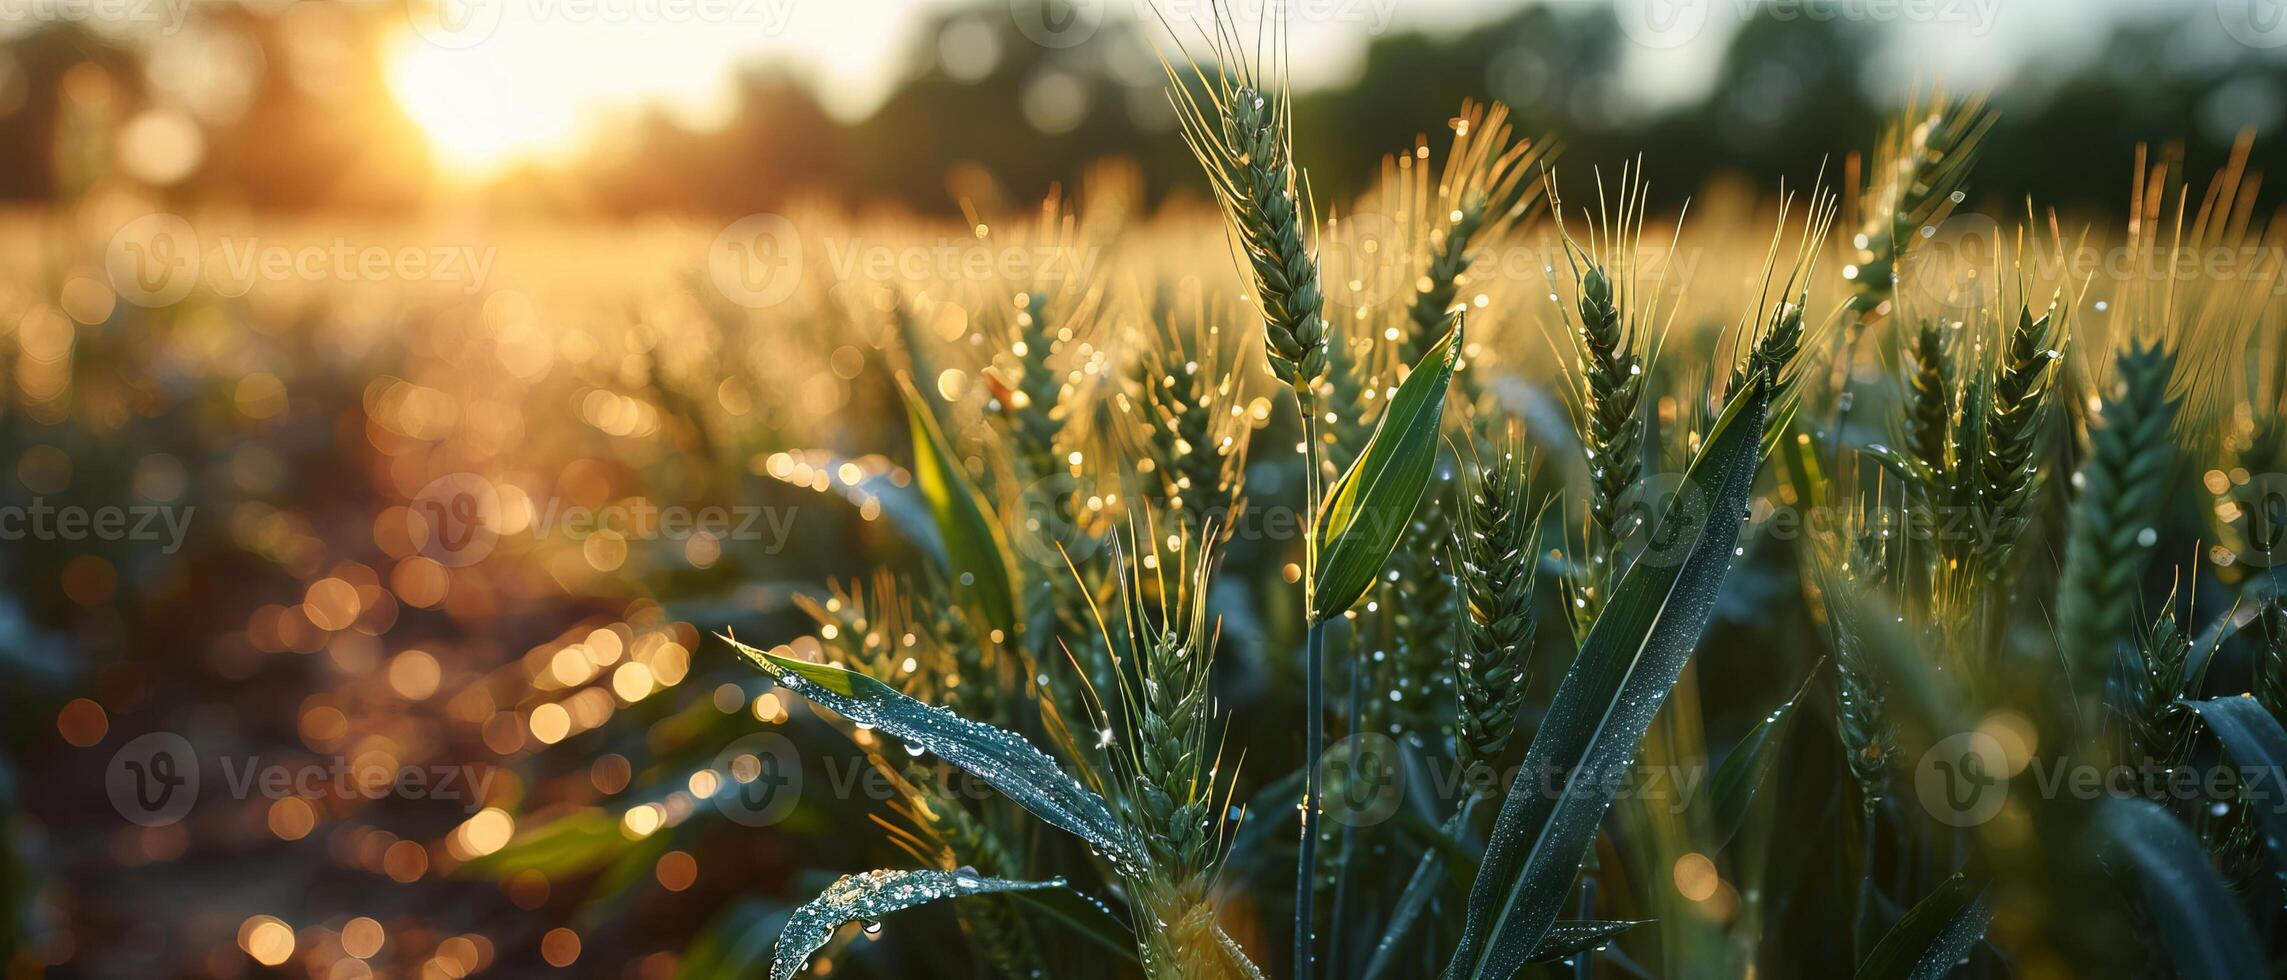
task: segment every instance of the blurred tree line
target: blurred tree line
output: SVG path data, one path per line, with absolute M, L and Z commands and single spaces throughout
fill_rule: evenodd
M 615 216 L 657 211 L 740 214 L 819 196 L 854 205 L 891 201 L 927 211 L 1034 198 L 1106 157 L 1137 160 L 1150 198 L 1196 192 L 1194 170 L 1176 133 L 1159 60 L 1136 24 L 1112 17 L 1077 45 L 1050 48 L 1027 40 L 1004 1 L 933 12 L 905 60 L 905 78 L 869 117 L 839 122 L 799 80 L 760 66 L 739 78 L 737 111 L 719 129 L 689 130 L 658 111 L 628 120 L 586 160 L 502 174 L 484 193 L 495 205 Z M 1600 5 L 1536 3 L 1472 30 L 1434 34 L 1394 31 L 1374 38 L 1355 81 L 1297 98 L 1298 150 L 1323 201 L 1343 201 L 1367 185 L 1385 154 L 1407 148 L 1470 97 L 1507 101 L 1525 132 L 1555 136 L 1572 168 L 1640 157 L 1653 184 L 1671 202 L 1719 177 L 1807 180 L 1822 167 L 1838 175 L 1837 151 L 1871 144 L 1897 97 L 1874 89 L 1885 24 L 1758 15 L 1735 33 L 1704 96 L 1654 110 L 1636 100 L 1620 71 L 1632 43 Z M 2237 129 L 2274 126 L 2287 108 L 2287 65 L 2273 53 L 2230 43 L 2205 19 L 2124 18 L 2093 52 L 2028 52 L 1995 102 L 2005 113 L 1978 169 L 1977 197 L 2114 208 L 2123 200 L 2135 145 L 2182 143 L 2194 166 L 2221 159 Z M 336 6 L 322 32 L 215 4 L 224 26 L 252 43 L 260 68 L 253 96 L 239 118 L 209 125 L 206 158 L 172 192 L 191 197 L 220 194 L 258 208 L 408 209 L 428 201 L 435 183 L 416 130 L 391 101 L 378 55 L 395 11 Z M 129 101 L 149 92 L 129 48 L 74 26 L 55 26 L 8 43 L 0 83 L 0 138 L 19 151 L 0 159 L 0 198 L 41 200 L 71 190 L 59 89 L 75 64 L 104 65 Z M 2255 163 L 2277 170 L 2279 145 L 2262 142 Z M 309 45 L 326 47 L 312 71 Z

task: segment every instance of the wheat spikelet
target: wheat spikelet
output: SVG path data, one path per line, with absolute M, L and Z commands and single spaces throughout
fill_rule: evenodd
M 1417 188 L 1412 195 L 1418 203 L 1403 209 L 1428 225 L 1416 235 L 1423 242 L 1423 268 L 1407 311 L 1408 326 L 1396 351 L 1401 366 L 1418 363 L 1445 328 L 1459 288 L 1476 256 L 1474 245 L 1498 239 L 1529 215 L 1544 185 L 1529 179 L 1532 168 L 1548 159 L 1542 143 L 1530 140 L 1514 141 L 1506 105 L 1465 102 L 1450 124 L 1454 135 L 1433 196 Z M 1427 180 L 1426 169 L 1416 168 L 1420 180 Z
M 1564 234 L 1563 242 L 1575 289 L 1573 309 L 1558 308 L 1576 355 L 1577 378 L 1569 378 L 1578 405 L 1573 422 L 1582 447 L 1588 478 L 1586 533 L 1570 584 L 1570 609 L 1576 634 L 1583 634 L 1604 605 L 1607 583 L 1618 579 L 1622 545 L 1640 526 L 1642 517 L 1623 513 L 1623 504 L 1642 480 L 1646 440 L 1645 375 L 1653 355 L 1642 322 L 1651 313 L 1636 302 L 1637 251 L 1647 188 L 1633 170 L 1622 173 L 1617 204 L 1600 200 L 1600 213 L 1585 245 Z M 1562 203 L 1551 190 L 1551 201 L 1560 230 L 1564 225 Z
M 2064 352 L 2054 304 L 2042 315 L 2035 317 L 2029 307 L 2023 307 L 2002 351 L 1985 401 L 1982 448 L 1968 464 L 1976 467 L 1977 496 L 1986 521 L 1986 532 L 1978 544 L 1978 559 L 1988 579 L 2001 578 L 2014 547 L 2028 521 L 2028 510 L 2041 482 L 2038 464 L 2053 402 L 2054 368 Z
M 1534 598 L 1538 564 L 1537 528 L 1539 515 L 1528 499 L 1524 461 L 1518 457 L 1514 435 L 1467 483 L 1467 497 L 1452 543 L 1466 604 L 1460 651 L 1454 662 L 1458 703 L 1457 757 L 1465 771 L 1496 761 L 1513 732 L 1528 684 L 1529 662 L 1537 621 Z
M 2172 596 L 2164 613 L 2138 635 L 2137 642 L 2126 647 L 2114 688 L 2118 697 L 2112 708 L 2120 726 L 2120 760 L 2131 764 L 2149 763 L 2172 768 L 2188 760 L 2195 730 L 2190 710 L 2180 702 L 2188 682 L 2191 641 L 2176 618 Z
M 1245 455 L 1252 429 L 1246 420 L 1239 375 L 1223 366 L 1227 356 L 1218 318 L 1195 301 L 1188 312 L 1189 328 L 1170 320 L 1143 361 L 1140 383 L 1149 411 L 1146 449 L 1158 492 L 1158 510 L 1175 523 L 1170 532 L 1197 540 L 1211 521 L 1228 536 L 1243 486 Z
M 1950 483 L 1952 470 L 1950 451 L 1954 428 L 1955 394 L 1955 366 L 1947 347 L 1946 329 L 1935 321 L 1923 321 L 1913 336 L 1913 361 L 1908 373 L 1904 423 L 1905 441 L 1908 451 L 1942 483 Z
M 1265 327 L 1266 351 L 1273 374 L 1292 388 L 1307 409 L 1328 369 L 1330 331 L 1324 317 L 1317 259 L 1305 241 L 1310 222 L 1302 178 L 1291 157 L 1291 104 L 1283 87 L 1263 84 L 1227 18 L 1218 17 L 1211 43 L 1218 68 L 1198 96 L 1172 66 L 1167 67 L 1185 141 L 1204 170 L 1253 279 Z
M 2180 404 L 2168 394 L 2176 359 L 2167 347 L 2132 343 L 2115 358 L 2110 394 L 2101 401 L 2101 423 L 2090 432 L 2088 453 L 2075 479 L 2078 494 L 2071 516 L 2067 556 L 2059 591 L 2057 618 L 2062 652 L 2075 671 L 2084 705 L 2095 705 L 2103 680 L 2112 675 L 2123 645 L 2131 642 L 2138 583 L 2157 534 L 2150 522 L 2163 501 L 2175 452 L 2171 435 Z
M 1938 219 L 1956 202 L 1983 140 L 1999 116 L 1978 99 L 1951 101 L 1938 97 L 1931 106 L 1911 105 L 1883 138 L 1870 188 L 1860 207 L 1863 222 L 1853 239 L 1854 261 L 1842 271 L 1852 287 L 1851 306 L 1866 317 L 1887 313 L 1895 295 L 1899 260 L 1918 238 L 1920 229 Z

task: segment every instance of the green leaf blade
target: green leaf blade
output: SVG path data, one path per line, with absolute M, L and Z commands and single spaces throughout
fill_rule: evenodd
M 1396 546 L 1426 489 L 1435 466 L 1445 402 L 1461 349 L 1462 325 L 1458 314 L 1446 334 L 1433 345 L 1392 396 L 1374 432 L 1356 461 L 1331 487 L 1314 520 L 1313 533 L 1318 556 L 1314 586 L 1317 621 L 1324 622 L 1342 615 L 1364 595 Z
M 972 597 L 989 626 L 1011 637 L 1022 620 L 1019 583 L 1005 533 L 982 494 L 957 463 L 930 408 L 908 378 L 901 374 L 898 379 L 914 446 L 914 481 L 936 522 L 948 568 L 962 594 Z
M 828 942 L 835 930 L 850 921 L 873 921 L 889 913 L 946 898 L 1064 887 L 1062 879 L 1037 882 L 1014 881 L 958 872 L 930 870 L 880 870 L 844 876 L 828 887 L 819 897 L 793 911 L 781 933 L 770 974 L 772 980 L 791 980 L 807 963 L 811 955 Z
M 2141 881 L 2147 909 L 2181 976 L 2192 978 L 2234 978 L 2267 976 L 2261 949 L 2232 892 L 2210 867 L 2207 854 L 2198 841 L 2174 816 L 2150 801 L 2131 798 L 2112 798 L 2099 803 L 2094 827 L 2111 849 L 2124 856 Z
M 1983 888 L 1959 872 L 1940 884 L 1933 892 L 1916 904 L 1874 948 L 1856 973 L 1857 980 L 1937 980 L 1952 970 L 1982 939 L 1993 914 L 1983 899 Z
M 729 640 L 739 651 L 789 689 L 848 718 L 933 753 L 973 775 L 1045 821 L 1089 842 L 1123 871 L 1142 868 L 1142 850 L 1105 801 L 1065 772 L 1055 761 L 1020 736 L 917 701 L 859 672 L 782 656 Z
M 1761 375 L 1726 408 L 1684 481 L 1705 496 L 1706 509 L 1693 518 L 1691 493 L 1677 496 L 1657 526 L 1659 535 L 1688 534 L 1689 547 L 1680 562 L 1656 560 L 1650 554 L 1631 565 L 1568 671 L 1529 750 L 1517 786 L 1503 802 L 1469 898 L 1465 930 L 1446 973 L 1455 977 L 1510 977 L 1524 965 L 1550 932 L 1585 850 L 1614 794 L 1621 774 L 1712 616 L 1718 590 L 1728 572 L 1758 464 L 1771 388 Z M 1540 792 L 1555 779 L 1562 793 Z
M 2287 864 L 2287 731 L 2252 695 L 2187 702 L 2222 743 L 2232 760 L 2241 768 L 2241 783 L 2247 795 L 2246 805 L 2253 809 L 2262 823 L 2268 850 L 2283 864 Z M 2246 771 L 2256 770 L 2252 779 Z
M 1713 841 L 1718 848 L 1727 845 L 1745 824 L 1754 797 L 1777 763 L 1779 746 L 1783 743 L 1796 709 L 1803 701 L 1819 670 L 1815 667 L 1795 694 L 1755 725 L 1725 759 L 1711 780 L 1710 793 L 1715 822 Z

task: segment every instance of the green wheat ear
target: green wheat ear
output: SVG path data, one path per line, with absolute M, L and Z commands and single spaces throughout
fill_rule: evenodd
M 1953 203 L 1972 168 L 1981 144 L 1999 116 L 1979 99 L 1948 101 L 1941 98 L 1932 108 L 1910 107 L 1885 136 L 1874 163 L 1860 229 L 1854 237 L 1855 261 L 1842 270 L 1852 289 L 1850 307 L 1868 317 L 1883 312 L 1895 297 L 1898 260 L 1918 237 L 1918 229 L 1939 217 Z
M 2181 703 L 2189 677 L 2189 656 L 2192 642 L 2178 621 L 2172 595 L 2166 611 L 2138 635 L 2137 642 L 2123 648 L 2125 654 L 2116 682 L 2117 700 L 2113 707 L 2121 726 L 2121 761 L 2133 764 L 2145 762 L 2172 767 L 2186 762 L 2193 747 L 2194 728 L 2190 711 Z
M 2031 503 L 2041 483 L 2039 463 L 2055 397 L 2054 368 L 2063 354 L 2055 306 L 2038 317 L 2022 307 L 1990 385 L 1990 395 L 1984 408 L 1983 448 L 1975 461 L 1978 499 L 1987 517 L 1988 536 L 1980 540 L 1977 557 L 1988 579 L 2000 580 L 2028 519 Z
M 1291 387 L 1306 409 L 1329 366 L 1330 331 L 1322 315 L 1323 301 L 1316 255 L 1308 248 L 1304 183 L 1291 157 L 1291 104 L 1284 91 L 1261 84 L 1245 58 L 1225 57 L 1201 96 L 1169 65 L 1168 71 L 1185 141 L 1204 170 L 1248 267 L 1261 305 L 1268 363 L 1274 375 Z M 1234 40 L 1218 35 L 1218 54 L 1239 50 Z
M 1908 375 L 1904 425 L 1906 446 L 1913 456 L 1945 485 L 1953 482 L 1949 449 L 1954 422 L 1956 380 L 1954 362 L 1948 349 L 1945 326 L 1937 322 L 1924 320 L 1913 336 L 1913 359 Z
M 1534 593 L 1537 580 L 1539 511 L 1528 499 L 1526 468 L 1513 435 L 1492 460 L 1467 477 L 1461 518 L 1454 530 L 1455 565 L 1465 601 L 1460 652 L 1454 663 L 1458 704 L 1457 754 L 1464 771 L 1496 761 L 1513 733 L 1529 682 L 1530 659 L 1537 622 Z
M 2105 679 L 2112 676 L 2127 644 L 2134 643 L 2138 588 L 2148 555 L 2158 538 L 2153 516 L 2162 510 L 2174 453 L 2171 432 L 2181 404 L 2167 393 L 2175 369 L 2175 351 L 2156 342 L 2148 347 L 2133 343 L 2115 358 L 2111 392 L 2101 401 L 2099 423 L 2090 430 L 2087 456 L 2074 479 L 2078 495 L 2071 513 L 2067 555 L 2060 585 L 2056 618 L 2062 653 L 2073 672 L 2084 710 L 2099 706 Z

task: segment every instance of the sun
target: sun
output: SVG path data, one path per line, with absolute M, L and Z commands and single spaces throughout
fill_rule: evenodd
M 387 81 L 394 98 L 421 131 L 441 166 L 462 176 L 483 177 L 515 164 L 565 157 L 576 149 L 580 133 L 578 108 L 546 82 L 548 73 L 534 71 L 501 48 L 448 49 L 410 39 L 398 45 L 387 62 Z

